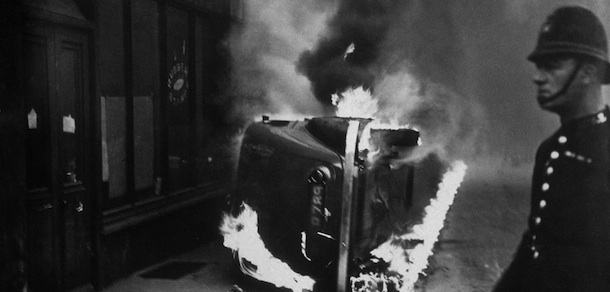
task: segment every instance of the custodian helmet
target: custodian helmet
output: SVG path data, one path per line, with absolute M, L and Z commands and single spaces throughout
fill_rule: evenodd
M 537 44 L 533 52 L 528 56 L 528 60 L 535 62 L 536 60 L 546 56 L 559 54 L 564 55 L 589 56 L 602 61 L 605 65 L 605 74 L 602 82 L 606 84 L 610 83 L 610 64 L 608 58 L 608 47 L 606 33 L 602 23 L 591 11 L 583 7 L 577 6 L 565 6 L 557 9 L 549 16 L 541 28 Z

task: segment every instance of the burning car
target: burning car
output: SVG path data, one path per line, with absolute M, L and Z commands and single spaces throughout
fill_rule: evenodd
M 300 121 L 274 120 L 264 117 L 262 121 L 251 124 L 247 129 L 242 139 L 236 182 L 236 188 L 231 197 L 235 214 L 243 210 L 243 204 L 247 204 L 257 215 L 257 230 L 265 246 L 273 256 L 286 262 L 297 273 L 311 276 L 319 282 L 328 279 L 335 280 L 328 275 L 336 275 L 342 225 L 343 196 L 345 192 L 344 176 L 346 168 L 351 166 L 346 159 L 346 151 L 350 151 L 350 145 L 346 145 L 346 136 L 350 122 L 357 122 L 358 145 L 354 150 L 354 165 L 357 178 L 353 182 L 354 192 L 358 194 L 350 204 L 353 209 L 353 227 L 349 235 L 352 246 L 350 250 L 350 263 L 355 265 L 368 256 L 368 252 L 385 241 L 393 234 L 402 234 L 419 212 L 412 212 L 414 201 L 414 165 L 408 162 L 409 154 L 421 143 L 418 130 L 409 127 L 391 128 L 378 127 L 373 119 L 333 117 L 316 117 Z M 244 273 L 256 272 L 257 266 L 237 251 L 235 257 Z

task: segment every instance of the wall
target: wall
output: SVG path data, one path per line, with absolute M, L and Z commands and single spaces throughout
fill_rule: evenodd
M 0 291 L 19 291 L 25 283 L 24 216 L 25 212 L 23 198 L 25 194 L 25 155 L 23 146 L 25 130 L 24 117 L 21 107 L 18 67 L 20 38 L 19 31 L 20 20 L 18 6 L 14 1 L 3 1 L 0 5 Z

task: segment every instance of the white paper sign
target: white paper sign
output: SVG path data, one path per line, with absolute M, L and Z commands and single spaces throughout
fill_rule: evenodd
M 69 115 L 63 117 L 63 131 L 67 133 L 75 133 L 75 120 Z
M 36 111 L 32 108 L 30 112 L 29 112 L 27 116 L 28 122 L 28 128 L 31 129 L 37 129 L 37 115 Z

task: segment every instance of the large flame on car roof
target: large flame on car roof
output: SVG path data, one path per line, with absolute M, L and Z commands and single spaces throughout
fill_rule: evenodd
M 395 291 L 408 292 L 414 290 L 414 286 L 419 276 L 428 265 L 428 259 L 433 253 L 433 248 L 438 239 L 440 232 L 443 227 L 447 211 L 452 204 L 468 167 L 461 161 L 456 161 L 451 166 L 449 170 L 444 174 L 435 198 L 431 199 L 430 204 L 425 207 L 422 222 L 413 226 L 410 232 L 395 235 L 375 249 L 370 252 L 372 256 L 389 264 L 387 270 L 382 273 L 375 273 L 361 274 L 350 279 L 353 292 L 365 291 L 370 292 L 380 292 Z M 413 247 L 406 250 L 401 243 L 407 241 L 420 242 Z
M 239 257 L 240 268 L 243 273 L 259 280 L 270 283 L 278 287 L 284 287 L 296 292 L 307 291 L 313 291 L 313 287 L 315 282 L 312 278 L 298 274 L 291 269 L 289 265 L 273 256 L 270 251 L 266 248 L 258 232 L 258 214 L 247 204 L 243 202 L 243 211 L 235 217 L 228 213 L 223 214 L 220 230 L 224 238 L 223 245 L 233 251 L 235 256 Z
M 364 118 L 373 120 L 365 125 L 358 146 L 359 151 L 368 150 L 367 157 L 370 162 L 374 161 L 384 150 L 378 147 L 371 138 L 371 132 L 374 130 L 389 130 L 412 129 L 418 131 L 412 125 L 398 122 L 398 120 L 385 118 L 383 120 L 378 118 L 379 112 L 378 100 L 372 96 L 370 90 L 365 89 L 362 86 L 348 89 L 341 93 L 332 95 L 332 101 L 336 108 L 336 115 L 339 117 Z M 392 149 L 395 150 L 400 153 L 400 149 Z M 421 144 L 420 140 L 417 144 Z M 404 164 L 404 161 L 399 162 Z
M 378 101 L 371 96 L 370 90 L 364 88 L 362 86 L 354 88 L 350 88 L 341 93 L 333 94 L 331 101 L 336 107 L 336 116 L 341 117 L 371 118 L 379 111 Z

